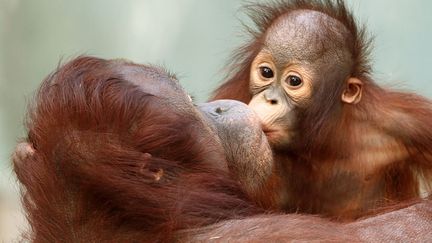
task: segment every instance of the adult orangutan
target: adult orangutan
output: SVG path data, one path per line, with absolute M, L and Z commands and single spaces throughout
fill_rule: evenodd
M 216 102 L 201 107 L 209 113 L 205 116 L 200 114 L 173 76 L 158 68 L 138 65 L 123 61 L 110 61 L 87 57 L 80 57 L 63 66 L 44 81 L 29 113 L 27 143 L 20 144 L 14 157 L 15 170 L 19 180 L 25 186 L 24 202 L 33 231 L 32 240 L 38 242 L 75 242 L 83 240 L 97 241 L 102 240 L 124 241 L 145 236 L 147 240 L 171 237 L 170 231 L 214 223 L 221 220 L 259 212 L 247 199 L 236 180 L 229 174 L 227 166 L 231 159 L 243 159 L 233 165 L 241 167 L 242 163 L 261 165 L 247 168 L 260 170 L 249 174 L 263 174 L 264 179 L 271 173 L 272 163 L 271 151 L 257 119 L 246 105 L 236 101 Z M 229 134 L 225 139 L 234 139 L 238 146 L 224 147 L 215 132 L 220 135 Z M 258 191 L 259 184 L 255 176 L 253 181 L 247 181 L 247 187 Z M 211 106 L 223 108 L 223 118 L 217 110 Z M 250 153 L 249 147 L 254 147 L 257 153 Z M 240 135 L 249 135 L 238 142 Z M 212 126 L 206 121 L 213 121 Z
M 43 82 L 30 109 L 27 125 L 28 135 L 25 142 L 18 145 L 13 157 L 15 171 L 23 187 L 23 199 L 30 225 L 26 238 L 33 242 L 97 242 L 210 241 L 319 240 L 323 241 L 418 240 L 430 239 L 432 235 L 432 205 L 428 200 L 409 207 L 350 224 L 333 223 L 313 216 L 295 215 L 264 215 L 262 210 L 256 207 L 243 192 L 244 183 L 251 183 L 246 189 L 259 185 L 259 180 L 248 181 L 253 173 L 271 172 L 272 165 L 271 152 L 257 119 L 245 105 L 235 101 L 219 101 L 201 105 L 198 110 L 175 78 L 160 68 L 135 64 L 122 60 L 106 60 L 90 57 L 80 57 L 62 66 Z M 226 165 L 237 174 L 239 170 L 249 170 L 248 177 L 238 177 L 234 180 Z M 253 172 L 254 168 L 261 171 Z
M 234 99 L 247 103 L 259 116 L 275 157 L 275 170 L 268 182 L 267 196 L 260 197 L 259 202 L 266 207 L 318 214 L 340 218 L 356 218 L 379 206 L 427 195 L 431 192 L 432 178 L 432 105 L 430 101 L 415 94 L 400 92 L 380 87 L 373 79 L 368 58 L 370 43 L 363 28 L 358 27 L 352 15 L 342 1 L 320 0 L 286 0 L 248 6 L 256 28 L 250 28 L 253 38 L 234 54 L 232 70 L 225 83 L 216 90 L 213 99 Z

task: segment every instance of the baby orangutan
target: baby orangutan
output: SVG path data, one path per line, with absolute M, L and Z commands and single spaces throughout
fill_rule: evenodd
M 252 40 L 235 53 L 232 72 L 228 79 L 215 93 L 214 99 L 235 99 L 247 103 L 259 116 L 275 157 L 274 173 L 268 180 L 267 193 L 260 191 L 259 203 L 268 208 L 284 209 L 289 212 L 301 212 L 325 215 L 334 218 L 351 219 L 366 215 L 384 205 L 389 205 L 406 200 L 427 196 L 432 191 L 432 102 L 417 95 L 381 88 L 372 77 L 368 58 L 370 42 L 366 37 L 364 29 L 358 27 L 353 17 L 341 0 L 287 0 L 248 6 L 256 26 Z

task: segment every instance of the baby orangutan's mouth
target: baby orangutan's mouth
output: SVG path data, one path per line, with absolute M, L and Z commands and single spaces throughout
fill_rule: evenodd
M 291 137 L 289 133 L 287 131 L 280 127 L 276 126 L 269 126 L 265 124 L 262 124 L 262 130 L 267 138 L 268 141 L 272 147 L 276 147 L 287 146 L 291 141 Z
M 262 124 L 262 129 L 266 136 L 271 136 L 271 134 L 274 134 L 278 132 L 278 130 L 270 127 L 268 125 L 264 124 Z

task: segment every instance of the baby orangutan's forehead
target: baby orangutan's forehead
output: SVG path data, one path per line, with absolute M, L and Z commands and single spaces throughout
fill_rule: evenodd
M 295 10 L 280 17 L 269 29 L 266 34 L 264 45 L 272 54 L 276 60 L 301 60 L 313 61 L 323 56 L 329 51 L 336 51 L 339 49 L 344 48 L 345 40 L 349 33 L 344 25 L 337 20 L 321 12 L 310 10 Z

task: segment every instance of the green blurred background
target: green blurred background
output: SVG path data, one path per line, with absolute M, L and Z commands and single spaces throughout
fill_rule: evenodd
M 139 63 L 152 63 L 162 65 L 178 74 L 184 87 L 199 101 L 205 101 L 211 92 L 224 76 L 224 65 L 228 59 L 230 52 L 242 42 L 242 28 L 239 20 L 246 20 L 245 15 L 237 11 L 243 2 L 232 0 L 34 0 L 0 0 L 0 241 L 9 241 L 16 232 L 16 224 L 22 225 L 23 220 L 19 213 L 19 205 L 17 201 L 17 187 L 11 170 L 10 155 L 16 143 L 23 134 L 23 120 L 26 108 L 26 103 L 43 78 L 57 66 L 60 60 L 68 60 L 80 54 L 87 54 L 107 58 L 126 58 Z M 415 91 L 427 97 L 432 97 L 432 13 L 432 2 L 427 0 L 401 0 L 397 1 L 387 0 L 374 1 L 370 0 L 347 1 L 361 22 L 366 23 L 370 32 L 375 36 L 375 47 L 373 57 L 376 77 L 381 83 Z

